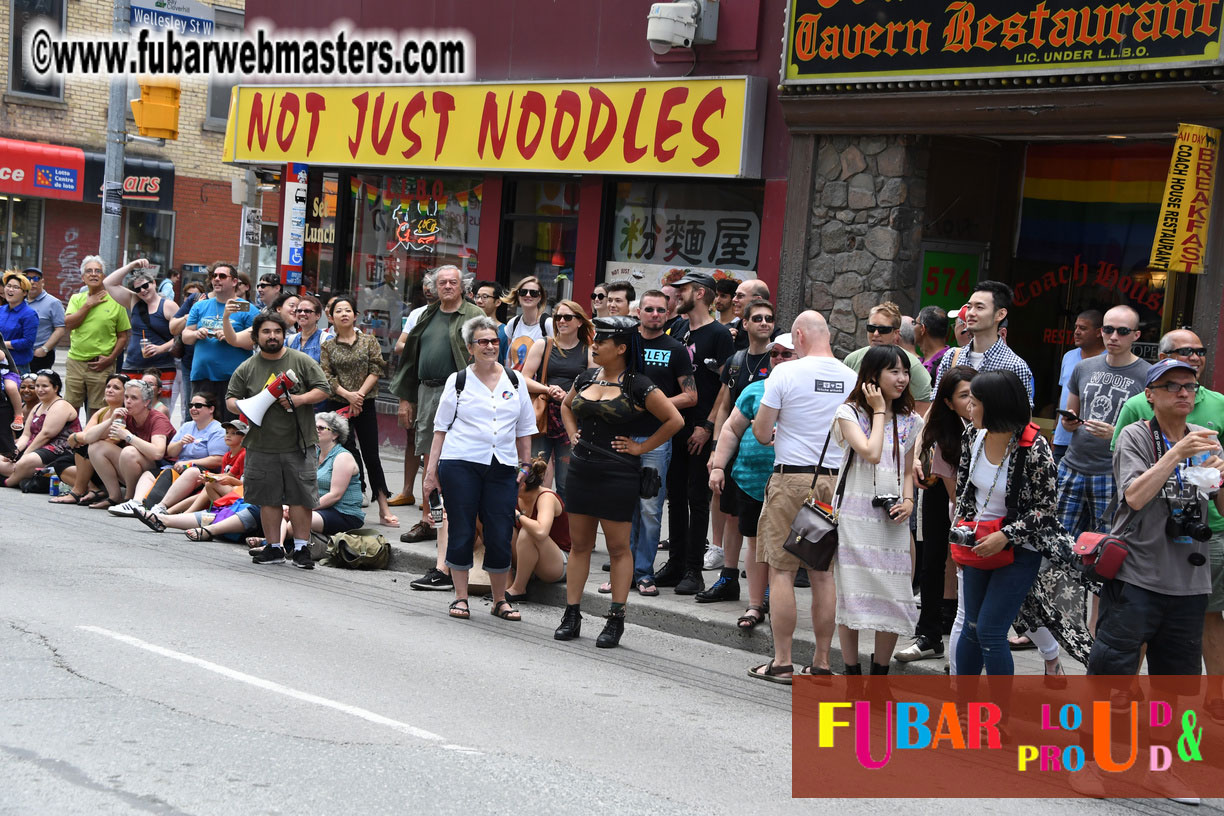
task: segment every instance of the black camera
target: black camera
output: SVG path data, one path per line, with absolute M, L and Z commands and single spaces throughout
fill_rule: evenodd
M 871 502 L 872 507 L 883 508 L 887 514 L 897 503 L 901 501 L 901 497 L 896 495 L 881 495 L 872 497 Z
M 949 537 L 949 543 L 959 545 L 965 547 L 972 547 L 976 545 L 976 535 L 974 530 L 966 527 L 954 527 L 950 530 Z
M 1176 501 L 1170 504 L 1170 517 L 1166 524 L 1166 533 L 1170 538 L 1189 537 L 1200 542 L 1210 540 L 1212 532 L 1209 526 L 1203 522 L 1200 503 L 1196 500 L 1190 501 Z

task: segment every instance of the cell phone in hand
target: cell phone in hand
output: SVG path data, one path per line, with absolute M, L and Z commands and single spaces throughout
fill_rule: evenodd
M 234 300 L 235 304 L 235 311 L 244 312 L 249 312 L 251 305 L 249 301 L 235 298 Z
M 1083 422 L 1083 420 L 1076 414 L 1070 411 L 1062 409 L 1057 409 L 1056 413 L 1060 416 L 1075 422 Z
M 443 520 L 443 502 L 439 490 L 434 489 L 428 497 L 431 519 L 435 525 L 440 525 Z

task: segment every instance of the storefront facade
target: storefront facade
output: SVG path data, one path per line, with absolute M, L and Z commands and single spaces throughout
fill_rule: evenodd
M 1153 268 L 1150 259 L 1179 122 L 1219 128 L 1224 121 L 1224 71 L 1219 67 L 1220 5 L 1209 2 L 1082 8 L 1065 2 L 1024 4 L 920 2 L 901 8 L 876 0 L 859 3 L 793 0 L 789 13 L 782 107 L 791 136 L 791 172 L 782 264 L 803 272 L 785 280 L 779 298 L 789 309 L 816 308 L 830 317 L 836 350 L 843 353 L 866 344 L 865 323 L 871 305 L 888 296 L 911 315 L 924 305 L 959 306 L 979 279 L 999 279 L 1013 286 L 1017 300 L 1009 317 L 1008 342 L 1029 361 L 1036 377 L 1037 414 L 1052 416 L 1060 358 L 1071 345 L 1071 328 L 1080 311 L 1128 304 L 1140 312 L 1142 335 L 1137 354 L 1155 360 L 1158 336 L 1173 327 L 1192 326 L 1214 352 L 1222 308 L 1221 208 L 1213 207 L 1203 275 Z M 1224 385 L 1224 367 L 1216 366 L 1213 387 Z
M 450 263 L 475 277 L 509 286 L 530 274 L 540 278 L 551 302 L 570 297 L 586 308 L 595 283 L 626 278 L 641 292 L 698 266 L 718 276 L 759 277 L 777 289 L 786 189 L 787 136 L 776 98 L 780 57 L 771 40 L 786 14 L 782 0 L 768 0 L 722 9 L 717 43 L 655 57 L 645 39 L 647 6 L 629 12 L 618 3 L 560 4 L 533 0 L 509 6 L 487 3 L 427 11 L 380 8 L 376 18 L 353 20 L 356 28 L 466 29 L 474 46 L 472 76 L 455 84 L 296 87 L 246 84 L 237 90 L 225 143 L 225 162 L 281 171 L 283 209 L 277 259 L 285 281 L 321 295 L 356 292 L 364 330 L 376 334 L 389 354 L 407 312 L 423 302 L 420 285 L 425 272 Z M 297 4 L 269 0 L 248 6 L 248 15 L 291 28 L 329 27 L 331 19 L 312 20 Z M 391 400 L 382 400 L 379 412 L 392 410 Z

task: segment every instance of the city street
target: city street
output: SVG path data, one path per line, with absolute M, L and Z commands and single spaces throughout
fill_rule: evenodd
M 522 624 L 497 621 L 478 598 L 468 623 L 446 619 L 447 594 L 409 592 L 403 572 L 352 573 L 321 567 L 306 573 L 287 566 L 254 567 L 235 544 L 189 544 L 180 535 L 153 535 L 132 522 L 81 508 L 47 509 L 46 497 L 3 492 L 0 592 L 0 768 L 4 781 L 0 813 L 366 813 L 417 810 L 432 813 L 683 813 L 810 812 L 833 802 L 791 802 L 789 689 L 746 680 L 752 654 L 630 625 L 622 648 L 602 653 L 592 645 L 601 621 L 589 616 L 580 641 L 554 643 L 555 608 L 524 603 Z M 910 812 L 1175 813 L 1182 808 L 1167 802 L 988 802 L 916 800 L 905 805 Z M 873 813 L 896 809 L 890 800 L 838 802 L 839 811 Z

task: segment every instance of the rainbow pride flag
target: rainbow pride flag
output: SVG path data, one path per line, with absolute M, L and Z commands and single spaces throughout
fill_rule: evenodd
M 1027 150 L 1020 225 L 1016 257 L 1028 261 L 1064 264 L 1077 255 L 1113 263 L 1125 270 L 1148 256 L 1154 238 L 1159 207 L 1172 150 L 1172 144 L 1077 143 L 1052 145 L 1032 144 Z

